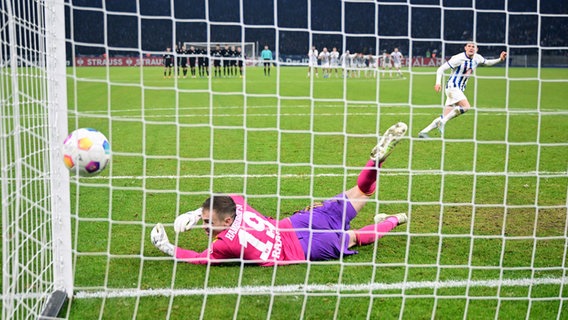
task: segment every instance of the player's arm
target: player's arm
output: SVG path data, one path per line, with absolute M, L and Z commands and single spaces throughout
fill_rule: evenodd
M 491 59 L 485 60 L 483 64 L 486 66 L 492 66 L 500 62 L 502 62 L 506 59 L 507 55 L 508 54 L 504 51 L 503 50 L 500 54 L 500 57 L 495 59 Z
M 441 84 L 441 80 L 445 71 L 451 68 L 451 66 L 449 62 L 443 64 L 437 69 L 436 76 L 436 82 L 434 88 L 436 92 L 440 92 L 442 87 Z
M 152 244 L 158 249 L 164 253 L 177 259 L 194 264 L 221 263 L 219 260 L 233 257 L 234 255 L 228 246 L 222 241 L 213 241 L 209 248 L 201 252 L 198 252 L 193 250 L 177 247 L 170 242 L 164 227 L 161 223 L 158 223 L 152 230 L 150 235 Z

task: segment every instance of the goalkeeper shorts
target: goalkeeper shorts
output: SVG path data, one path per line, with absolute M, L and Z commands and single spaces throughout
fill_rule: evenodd
M 349 236 L 346 231 L 350 229 L 350 222 L 357 214 L 357 212 L 349 201 L 346 195 L 342 193 L 322 203 L 313 205 L 308 208 L 297 212 L 289 218 L 295 230 L 307 260 L 313 261 L 324 260 L 338 259 L 342 256 L 356 254 L 357 252 L 348 249 L 349 240 Z

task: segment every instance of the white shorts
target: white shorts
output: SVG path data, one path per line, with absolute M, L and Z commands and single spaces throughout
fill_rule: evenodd
M 381 66 L 384 68 L 390 68 L 388 69 L 392 68 L 392 64 L 390 63 L 383 63 L 385 62 L 381 63 Z
M 401 67 L 401 63 L 394 63 L 394 68 L 400 69 L 399 68 Z
M 310 59 L 309 63 L 309 67 L 318 67 L 318 62 L 316 61 L 311 61 Z
M 330 66 L 329 62 L 326 63 L 322 62 L 321 67 L 324 68 L 329 68 Z
M 447 97 L 447 99 L 445 105 L 447 106 L 451 106 L 459 102 L 460 101 L 467 99 L 463 91 L 458 88 L 446 88 L 445 92 Z

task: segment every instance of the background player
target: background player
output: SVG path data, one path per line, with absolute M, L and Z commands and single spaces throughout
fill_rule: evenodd
M 384 78 L 386 74 L 386 69 L 390 70 L 389 71 L 389 77 L 393 78 L 392 77 L 392 66 L 391 57 L 389 53 L 385 50 L 384 49 L 383 54 L 381 57 L 382 77 Z
M 261 53 L 261 59 L 263 60 L 264 68 L 264 75 L 267 76 L 267 75 L 270 76 L 271 62 L 272 64 L 273 57 L 271 49 L 270 51 L 268 45 L 266 45 L 265 44 L 264 49 Z
M 224 51 L 225 50 L 221 49 L 220 45 L 216 45 L 216 47 L 215 48 L 211 50 L 211 56 L 213 60 L 213 65 L 214 69 L 213 73 L 214 77 L 220 77 L 222 76 L 221 71 L 221 61 L 223 54 L 224 56 Z
M 330 74 L 334 72 L 332 71 L 335 71 L 335 76 L 337 79 L 338 75 L 339 77 L 338 70 L 340 59 L 340 55 L 336 47 L 333 47 L 331 52 L 330 53 Z
M 242 50 L 240 46 L 239 46 L 236 48 L 236 52 L 235 57 L 237 60 L 237 67 L 239 71 L 239 75 L 241 79 L 243 76 L 243 69 L 244 61 L 245 57 L 243 55 Z
M 188 57 L 189 65 L 191 76 L 192 78 L 196 78 L 196 69 L 195 71 L 196 63 L 196 59 L 197 59 L 196 55 L 196 51 L 194 46 L 190 46 L 188 50 L 187 49 L 186 54 Z
M 180 55 L 180 63 L 184 79 L 187 77 L 188 65 L 187 66 L 188 60 L 186 47 L 184 44 L 181 48 L 179 55 Z M 179 73 L 178 76 L 179 78 Z
M 237 75 L 237 51 L 235 46 L 231 46 L 230 49 L 230 58 L 229 65 L 230 63 L 230 68 L 229 72 L 231 77 Z
M 407 130 L 406 123 L 397 123 L 389 128 L 371 153 L 371 158 L 361 172 L 354 187 L 322 203 L 316 203 L 280 221 L 262 215 L 248 205 L 241 196 L 215 196 L 206 200 L 200 209 L 179 216 L 174 223 L 174 229 L 178 232 L 188 231 L 202 216 L 205 232 L 211 237 L 209 248 L 201 252 L 176 247 L 170 243 L 162 224 L 156 224 L 151 233 L 151 241 L 161 251 L 180 260 L 195 264 L 200 264 L 245 261 L 264 266 L 322 260 L 340 259 L 344 256 L 356 254 L 351 248 L 357 245 L 367 245 L 373 243 L 397 226 L 408 221 L 405 213 L 389 216 L 382 214 L 375 215 L 375 223 L 356 230 L 350 230 L 350 222 L 364 206 L 376 189 L 376 182 L 378 170 Z
M 201 48 L 199 51 L 199 73 L 200 77 L 209 77 L 209 64 L 210 62 L 208 54 L 206 48 Z
M 172 69 L 173 63 L 173 56 L 171 50 L 172 49 L 168 47 L 166 50 L 166 52 L 163 56 L 164 74 L 164 80 L 166 77 L 171 78 Z
M 343 78 L 347 78 L 352 76 L 352 71 L 353 61 L 354 57 L 355 59 L 356 53 L 352 54 L 351 55 L 349 50 L 347 50 L 340 56 L 340 60 L 341 66 L 343 70 Z
M 453 56 L 447 62 L 443 64 L 437 69 L 436 82 L 434 88 L 436 92 L 440 92 L 442 88 L 441 85 L 442 76 L 447 69 L 453 69 L 447 83 L 445 92 L 447 97 L 443 114 L 435 119 L 425 128 L 419 134 L 419 138 L 429 138 L 428 133 L 436 127 L 443 135 L 445 124 L 450 120 L 468 111 L 471 106 L 467 98 L 464 93 L 468 79 L 474 71 L 479 65 L 492 66 L 505 60 L 507 56 L 506 52 L 502 51 L 499 58 L 487 60 L 482 56 L 477 54 L 478 48 L 475 42 L 471 41 L 464 46 L 465 52 L 460 53 Z
M 308 57 L 308 70 L 307 77 L 309 78 L 312 73 L 312 71 L 315 71 L 315 76 L 319 78 L 318 71 L 318 60 L 319 54 L 317 48 L 316 50 L 316 46 L 312 46 L 307 55 Z
M 394 48 L 394 50 L 391 54 L 391 57 L 393 64 L 398 76 L 402 78 L 404 78 L 404 77 L 401 70 L 401 65 L 403 57 L 402 53 L 400 52 L 398 48 Z
M 220 54 L 222 58 L 223 72 L 223 76 L 225 77 L 229 77 L 230 75 L 230 58 L 232 54 L 231 52 L 228 44 L 225 44 L 224 48 L 220 50 Z M 218 75 L 221 76 L 221 74 Z
M 321 60 L 321 64 L 323 76 L 324 78 L 328 78 L 329 76 L 330 62 L 330 54 L 327 48 L 325 47 L 324 47 L 318 57 L 319 60 Z

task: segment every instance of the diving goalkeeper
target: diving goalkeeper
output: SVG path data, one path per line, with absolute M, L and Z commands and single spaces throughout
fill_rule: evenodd
M 374 219 L 375 223 L 356 230 L 350 230 L 350 223 L 356 216 L 376 189 L 376 182 L 378 170 L 407 130 L 406 124 L 400 122 L 390 127 L 381 138 L 371 152 L 370 159 L 358 177 L 356 186 L 322 203 L 317 203 L 295 213 L 291 216 L 278 221 L 270 217 L 266 217 L 248 205 L 242 197 L 217 195 L 208 198 L 198 210 L 180 215 L 175 219 L 174 228 L 177 233 L 189 230 L 202 218 L 205 231 L 211 239 L 209 248 L 201 252 L 174 246 L 169 240 L 162 224 L 156 224 L 151 233 L 151 241 L 161 251 L 180 260 L 195 264 L 217 264 L 227 262 L 248 262 L 266 266 L 300 263 L 308 261 L 339 259 L 345 256 L 356 254 L 352 247 L 371 244 L 399 225 L 407 222 L 407 215 L 403 213 L 393 215 L 377 214 Z

